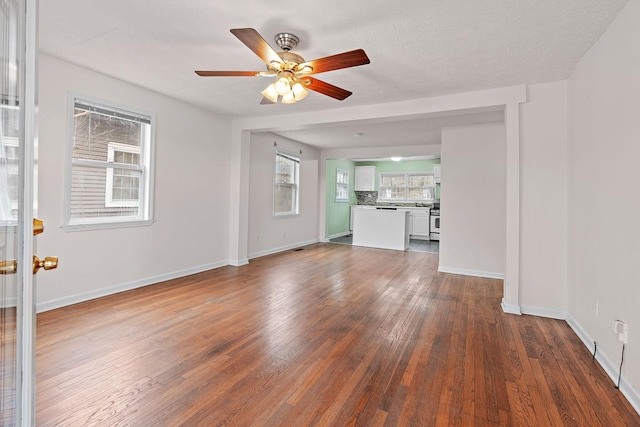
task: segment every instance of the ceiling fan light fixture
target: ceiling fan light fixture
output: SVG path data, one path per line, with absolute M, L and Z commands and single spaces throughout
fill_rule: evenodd
M 271 83 L 266 89 L 261 92 L 262 95 L 269 100 L 274 103 L 277 103 L 278 99 L 278 93 L 277 91 L 274 83 Z
M 289 93 L 292 89 L 290 79 L 286 77 L 280 77 L 275 83 L 275 90 L 276 90 L 278 94 L 283 96 Z
M 295 96 L 293 91 L 290 91 L 290 92 L 282 96 L 282 98 L 281 102 L 284 104 L 293 104 L 293 103 L 297 102 L 297 100 Z
M 308 95 L 308 91 L 304 88 L 302 84 L 298 82 L 297 82 L 293 85 L 292 90 L 292 92 L 295 97 L 295 100 L 298 101 L 303 99 Z

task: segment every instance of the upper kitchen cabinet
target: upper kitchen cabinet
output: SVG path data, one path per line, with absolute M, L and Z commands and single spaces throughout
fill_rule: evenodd
M 434 179 L 435 183 L 441 183 L 441 166 L 440 164 L 436 164 L 435 166 L 434 164 Z
M 354 169 L 355 180 L 354 191 L 375 191 L 375 182 L 376 166 L 356 166 Z

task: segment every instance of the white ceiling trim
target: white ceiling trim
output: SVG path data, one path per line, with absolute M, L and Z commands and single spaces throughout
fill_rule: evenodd
M 526 102 L 527 93 L 525 84 L 501 88 L 468 92 L 451 95 L 379 104 L 352 107 L 304 113 L 263 117 L 244 118 L 233 120 L 232 125 L 234 130 L 254 132 L 270 132 L 284 130 L 306 129 L 326 125 L 334 126 L 343 123 L 406 120 L 418 118 L 425 118 L 450 112 L 465 113 L 485 111 L 492 108 L 501 108 L 509 104 Z

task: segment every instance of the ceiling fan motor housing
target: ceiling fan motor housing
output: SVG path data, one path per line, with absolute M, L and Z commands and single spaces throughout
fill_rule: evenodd
M 304 58 L 292 52 L 285 51 L 283 52 L 278 52 L 278 56 L 282 59 L 282 63 L 275 63 L 267 64 L 267 68 L 270 73 L 276 74 L 280 71 L 289 71 L 294 72 L 303 71 L 303 70 L 298 70 L 298 66 L 305 62 Z M 309 72 L 313 69 L 308 70 L 304 70 L 304 71 Z

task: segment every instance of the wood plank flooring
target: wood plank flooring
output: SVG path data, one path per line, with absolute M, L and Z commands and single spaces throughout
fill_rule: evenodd
M 326 243 L 252 260 L 246 267 L 226 267 L 37 315 L 37 426 L 519 426 L 640 426 L 640 418 L 564 321 L 504 314 L 501 310 L 502 281 L 437 273 L 438 254 L 389 251 Z
M 0 426 L 8 426 L 15 424 L 16 412 L 16 345 L 16 326 L 17 310 L 13 307 L 0 308 Z M 3 296 L 4 289 L 0 289 L 0 300 Z M 1 283 L 0 286 L 5 285 L 5 283 Z

